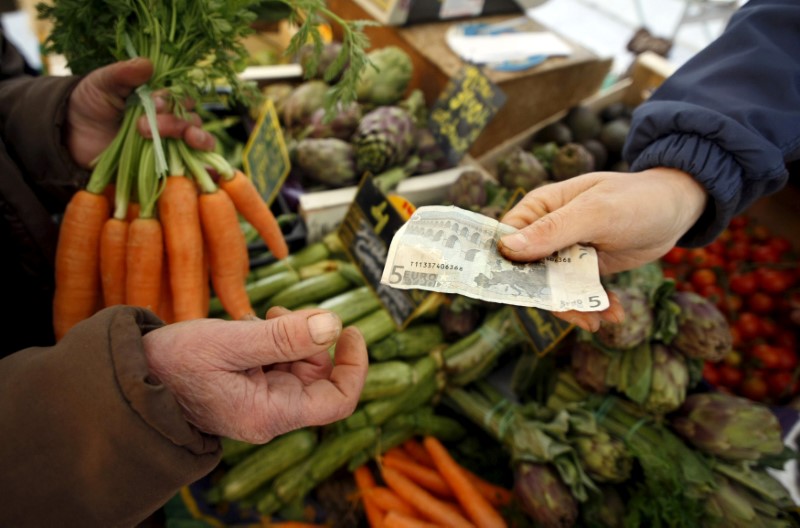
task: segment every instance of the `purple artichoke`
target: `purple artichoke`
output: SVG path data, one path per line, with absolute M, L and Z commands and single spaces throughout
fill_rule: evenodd
M 415 129 L 412 119 L 406 111 L 396 106 L 381 106 L 367 113 L 362 119 L 352 139 L 355 148 L 356 166 L 359 173 L 370 172 L 374 175 L 380 174 L 390 168 L 401 165 L 405 162 L 414 145 Z
M 578 502 L 556 472 L 551 466 L 544 464 L 521 463 L 517 465 L 515 474 L 514 493 L 517 498 L 522 509 L 542 528 L 568 528 L 574 526 L 578 517 Z
M 618 296 L 625 313 L 625 320 L 621 323 L 614 323 L 602 322 L 599 329 L 595 335 L 598 341 L 609 348 L 621 350 L 628 349 L 638 345 L 650 337 L 653 329 L 654 317 L 646 295 L 642 290 L 631 288 L 612 288 L 611 290 Z
M 678 317 L 678 332 L 671 344 L 677 349 L 688 357 L 715 362 L 719 361 L 727 355 L 732 349 L 732 336 L 728 322 L 720 310 L 709 300 L 693 292 L 676 292 L 673 296 L 673 300 L 677 303 L 681 311 Z

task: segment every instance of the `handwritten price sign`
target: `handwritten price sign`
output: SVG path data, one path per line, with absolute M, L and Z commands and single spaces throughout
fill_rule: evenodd
M 290 171 L 290 162 L 279 120 L 272 101 L 267 99 L 260 116 L 249 138 L 243 154 L 243 163 L 246 173 L 253 181 L 268 205 L 272 204 Z

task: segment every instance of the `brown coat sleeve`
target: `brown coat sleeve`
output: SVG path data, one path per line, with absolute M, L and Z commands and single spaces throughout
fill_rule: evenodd
M 219 439 L 202 434 L 185 421 L 177 402 L 164 386 L 150 381 L 140 336 L 162 324 L 150 311 L 129 307 L 111 307 L 75 326 L 55 347 L 25 349 L 0 361 L 0 427 L 3 431 L 0 446 L 0 526 L 82 526 L 134 526 L 165 503 L 178 489 L 212 471 L 221 455 Z

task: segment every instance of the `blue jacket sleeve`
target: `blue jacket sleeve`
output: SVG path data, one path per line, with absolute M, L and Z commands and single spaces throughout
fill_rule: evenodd
M 741 212 L 759 198 L 783 188 L 788 178 L 786 163 L 800 158 L 800 5 L 796 0 L 751 0 L 734 15 L 722 35 L 680 68 L 644 103 L 635 110 L 624 154 L 634 172 L 658 166 L 677 168 L 692 175 L 710 193 L 709 205 L 700 220 L 679 241 L 680 245 L 694 246 L 708 244 L 725 228 L 732 217 Z

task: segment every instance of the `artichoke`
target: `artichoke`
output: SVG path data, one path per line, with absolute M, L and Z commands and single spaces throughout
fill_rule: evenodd
M 588 342 L 580 341 L 576 341 L 570 350 L 571 364 L 572 372 L 576 380 L 582 387 L 595 393 L 602 394 L 606 393 L 609 388 L 607 381 L 607 375 L 611 362 L 611 356 Z
M 267 99 L 272 100 L 277 116 L 282 116 L 285 101 L 288 99 L 289 95 L 293 92 L 294 88 L 291 84 L 283 82 L 279 82 L 277 83 L 273 83 L 266 86 L 262 89 L 262 95 Z
M 487 192 L 485 178 L 478 170 L 472 169 L 468 169 L 463 171 L 452 185 L 446 190 L 445 202 L 466 209 L 475 210 L 487 205 Z
M 425 127 L 418 127 L 415 132 L 414 151 L 415 155 L 419 158 L 419 163 L 416 170 L 416 174 L 426 174 L 440 170 L 447 166 L 447 161 L 444 152 L 431 131 Z
M 781 428 L 777 417 L 765 406 L 747 399 L 719 392 L 690 394 L 681 407 L 670 419 L 673 429 L 688 442 L 702 451 L 725 459 L 757 461 L 763 456 L 780 454 L 784 448 L 781 437 Z
M 329 88 L 328 84 L 320 80 L 311 80 L 300 84 L 287 96 L 283 102 L 282 115 L 283 125 L 288 128 L 303 128 L 307 125 L 312 114 L 319 109 L 324 107 L 324 98 Z
M 662 415 L 673 411 L 680 407 L 686 397 L 687 388 L 689 383 L 689 371 L 686 359 L 679 353 L 660 343 L 654 342 L 651 346 L 651 351 L 653 362 L 651 383 L 649 392 L 641 407 L 653 414 Z
M 595 335 L 597 340 L 602 344 L 613 349 L 627 349 L 636 346 L 649 338 L 653 330 L 654 316 L 646 295 L 643 291 L 633 288 L 609 288 L 618 296 L 625 313 L 625 320 L 620 323 L 601 322 L 600 328 Z
M 348 141 L 357 128 L 362 117 L 362 113 L 360 105 L 354 102 L 344 106 L 339 102 L 336 106 L 335 114 L 329 119 L 326 118 L 326 108 L 320 108 L 313 112 L 309 119 L 309 124 L 306 130 L 306 137 L 317 138 L 327 138 L 332 137 Z
M 334 85 L 337 82 L 348 65 L 347 61 L 338 71 L 327 72 L 328 68 L 333 65 L 341 52 L 343 45 L 339 42 L 331 42 L 323 45 L 317 58 L 316 53 L 315 46 L 311 44 L 305 45 L 299 50 L 297 62 L 303 67 L 304 75 L 309 79 L 316 79 L 325 80 L 326 73 L 332 76 L 326 80 Z
M 417 127 L 424 128 L 428 127 L 428 121 L 429 113 L 424 94 L 421 89 L 415 89 L 404 99 L 396 105 L 408 112 Z
M 552 170 L 552 162 L 559 150 L 559 145 L 555 142 L 549 142 L 535 145 L 531 150 L 532 154 L 536 157 L 548 173 L 549 174 Z
M 507 188 L 512 189 L 522 188 L 527 191 L 532 190 L 548 178 L 548 174 L 542 163 L 538 160 L 534 154 L 519 147 L 518 146 L 498 161 L 497 168 L 498 178 L 501 184 Z
M 400 48 L 395 46 L 388 46 L 371 51 L 368 55 L 369 65 L 362 70 L 356 88 L 358 100 L 366 104 L 375 105 L 393 105 L 399 101 L 408 88 L 413 72 L 413 66 L 410 56 Z
M 354 184 L 356 177 L 354 162 L 353 146 L 342 140 L 334 138 L 325 138 L 321 139 L 307 138 L 298 142 L 296 149 L 296 156 L 298 168 L 310 179 L 330 186 L 339 187 Z
M 552 163 L 552 175 L 555 180 L 562 181 L 583 174 L 591 172 L 595 169 L 595 162 L 591 153 L 582 145 L 578 143 L 568 143 L 560 148 L 554 157 Z
M 615 487 L 607 485 L 605 486 L 600 486 L 600 494 L 591 496 L 587 502 L 581 505 L 581 515 L 583 522 L 582 526 L 589 528 L 596 528 L 601 526 L 604 528 L 623 528 L 626 508 L 621 496 Z
M 522 508 L 541 528 L 568 528 L 574 526 L 578 517 L 578 502 L 553 468 L 545 464 L 522 463 L 517 465 L 515 473 L 514 493 Z
M 379 174 L 390 168 L 403 164 L 414 146 L 415 130 L 412 119 L 406 111 L 396 106 L 381 106 L 367 113 L 362 119 L 351 141 L 355 149 L 356 168 L 360 174 L 368 171 L 374 174 Z
M 737 486 L 724 477 L 717 476 L 717 486 L 710 495 L 705 503 L 708 526 L 716 528 L 753 528 L 761 526 L 758 516 L 746 493 Z
M 671 344 L 688 357 L 717 362 L 726 356 L 732 349 L 732 336 L 729 325 L 725 317 L 711 301 L 693 292 L 675 292 L 672 298 L 678 305 L 681 311 L 678 317 L 678 332 Z
M 626 481 L 630 476 L 633 465 L 633 457 L 622 440 L 612 437 L 606 431 L 598 430 L 595 434 L 576 437 L 574 444 L 584 468 L 591 477 L 597 481 L 602 482 L 618 483 Z

